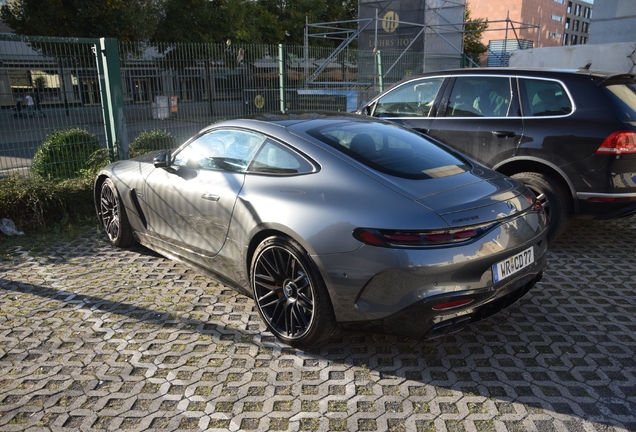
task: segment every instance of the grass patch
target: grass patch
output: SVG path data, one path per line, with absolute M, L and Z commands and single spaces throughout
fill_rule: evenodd
M 32 231 L 25 231 L 25 234 L 21 236 L 8 236 L 0 233 L 0 261 L 10 261 L 26 252 L 29 257 L 38 257 L 47 250 L 49 249 L 50 245 L 75 241 L 79 238 L 90 236 L 100 230 L 97 221 L 96 216 L 93 220 L 89 219 L 73 223 L 59 224 L 53 227 L 40 229 Z

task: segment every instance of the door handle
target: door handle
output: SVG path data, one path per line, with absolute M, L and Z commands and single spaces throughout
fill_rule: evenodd
M 220 196 L 212 194 L 203 194 L 201 197 L 202 199 L 215 202 L 219 201 L 220 197 Z
M 492 134 L 499 138 L 511 138 L 516 136 L 516 133 L 513 131 L 493 131 Z

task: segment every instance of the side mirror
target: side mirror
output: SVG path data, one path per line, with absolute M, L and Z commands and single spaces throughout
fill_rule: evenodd
M 171 165 L 171 150 L 168 149 L 161 153 L 155 157 L 153 163 L 156 168 L 169 168 Z

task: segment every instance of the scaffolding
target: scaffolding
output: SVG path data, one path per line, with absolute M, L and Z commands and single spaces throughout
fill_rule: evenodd
M 476 61 L 464 55 L 464 45 L 465 38 L 470 38 L 485 48 L 488 55 L 488 66 L 508 66 L 510 52 L 519 49 L 531 49 L 535 42 L 521 39 L 519 34 L 521 30 L 530 29 L 537 29 L 537 44 L 540 39 L 540 26 L 511 20 L 508 15 L 505 20 L 487 21 L 488 29 L 472 31 L 467 29 L 472 24 L 477 24 L 481 22 L 469 21 L 453 23 L 447 21 L 441 14 L 437 14 L 440 19 L 447 22 L 436 24 L 424 24 L 398 20 L 379 18 L 377 8 L 375 17 L 344 21 L 309 23 L 306 19 L 304 44 L 305 50 L 305 65 L 309 64 L 308 56 L 310 39 L 315 38 L 336 40 L 341 42 L 327 59 L 309 74 L 306 66 L 307 85 L 316 84 L 324 85 L 329 83 L 316 80 L 330 63 L 355 42 L 365 30 L 371 26 L 374 32 L 374 46 L 372 52 L 375 57 L 374 81 L 366 83 L 359 81 L 340 84 L 360 85 L 364 84 L 383 87 L 383 82 L 411 49 L 420 37 L 425 51 L 421 53 L 422 62 L 421 67 L 423 72 L 434 71 L 427 68 L 427 60 L 431 58 L 426 51 L 426 38 L 433 35 L 446 42 L 449 48 L 449 53 L 464 60 L 456 66 L 466 67 L 465 61 L 468 67 L 482 67 Z M 378 26 L 390 21 L 391 24 L 400 24 L 420 28 L 415 37 L 393 57 L 388 67 L 383 68 L 381 52 L 378 45 Z M 477 32 L 482 33 L 493 31 L 504 31 L 504 40 L 499 43 L 484 45 L 473 33 Z M 458 43 L 446 36 L 450 33 L 462 33 Z M 356 29 L 346 28 L 353 23 L 358 24 Z M 435 11 L 432 9 L 427 9 L 428 14 Z

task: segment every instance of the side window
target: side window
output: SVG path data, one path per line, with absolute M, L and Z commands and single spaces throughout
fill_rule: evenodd
M 265 140 L 264 136 L 255 133 L 238 130 L 217 130 L 205 134 L 199 137 L 180 150 L 175 156 L 172 165 L 198 169 L 221 170 L 237 172 L 245 172 L 255 153 Z
M 482 77 L 472 76 L 470 77 L 458 77 L 455 82 L 445 114 L 448 117 L 506 117 L 510 108 L 511 94 L 510 77 Z
M 561 83 L 555 81 L 523 78 L 519 80 L 521 93 L 523 112 L 524 116 L 546 116 L 565 115 L 572 112 L 573 105 Z
M 279 174 L 279 175 L 309 173 L 314 171 L 313 165 L 292 150 L 270 140 L 267 140 L 252 162 L 248 170 L 250 173 L 256 173 Z
M 376 117 L 428 117 L 432 109 L 434 101 L 443 81 L 443 77 L 410 81 L 405 84 L 388 93 L 378 101 L 373 115 Z

